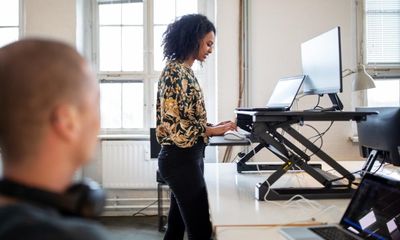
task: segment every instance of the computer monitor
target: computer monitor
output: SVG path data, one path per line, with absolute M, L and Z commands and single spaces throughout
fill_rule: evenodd
M 400 130 L 399 126 L 400 120 L 400 107 L 360 107 L 355 109 L 358 111 L 365 112 L 365 111 L 378 113 L 375 115 L 369 115 L 365 121 L 361 121 L 357 123 L 358 134 L 360 149 L 360 153 L 362 157 L 366 157 L 368 158 L 364 167 L 363 170 L 370 171 L 376 160 L 383 162 L 392 163 L 393 165 L 400 166 Z
M 308 94 L 319 95 L 328 94 L 333 104 L 332 110 L 343 110 L 343 105 L 337 95 L 337 93 L 342 92 L 342 73 L 341 54 L 340 27 L 335 27 L 335 28 L 311 39 L 301 44 L 301 53 L 303 74 L 307 76 L 304 82 L 303 93 Z

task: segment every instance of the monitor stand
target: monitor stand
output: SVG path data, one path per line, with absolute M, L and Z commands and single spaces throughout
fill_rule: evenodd
M 369 155 L 367 159 L 362 168 L 361 174 L 359 175 L 364 176 L 365 173 L 370 173 L 372 168 L 373 167 L 376 160 L 377 160 L 378 152 L 377 150 L 372 150 Z
M 329 93 L 328 95 L 332 103 L 332 107 L 326 108 L 322 108 L 314 109 L 304 110 L 307 111 L 317 112 L 334 111 L 342 111 L 343 109 L 343 105 L 339 97 L 336 93 Z M 322 95 L 323 94 L 319 95 L 322 96 Z
M 343 110 L 343 105 L 340 99 L 339 100 L 339 96 L 335 93 L 332 93 L 328 94 L 328 95 L 333 105 L 331 108 L 334 110 L 338 110 L 339 111 Z

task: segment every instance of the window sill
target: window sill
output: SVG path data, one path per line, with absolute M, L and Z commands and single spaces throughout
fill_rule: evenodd
M 352 143 L 359 143 L 359 140 L 358 135 L 352 135 L 354 136 L 350 136 L 349 139 Z
M 135 140 L 135 141 L 142 140 L 146 140 L 146 141 L 150 139 L 149 135 L 141 134 L 101 134 L 97 136 L 100 141 L 107 140 L 114 140 L 118 141 Z

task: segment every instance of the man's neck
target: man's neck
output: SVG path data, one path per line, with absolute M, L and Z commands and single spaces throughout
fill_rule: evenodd
M 14 198 L 11 198 L 6 196 L 0 195 L 0 206 L 2 206 L 16 203 L 17 201 L 18 203 L 18 200 Z
M 71 180 L 76 169 L 65 161 L 58 161 L 55 159 L 52 161 L 46 161 L 41 159 L 40 161 L 31 160 L 27 161 L 20 161 L 17 165 L 9 166 L 6 162 L 4 168 L 4 177 L 9 179 L 20 183 L 25 185 L 43 189 L 44 190 L 55 192 L 64 192 L 71 183 Z

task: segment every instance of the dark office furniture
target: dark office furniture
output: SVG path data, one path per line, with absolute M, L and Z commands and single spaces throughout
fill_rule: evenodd
M 165 214 L 164 216 L 163 199 L 163 189 L 168 186 L 167 185 L 160 175 L 159 171 L 157 170 L 156 176 L 157 184 L 157 188 L 158 208 L 157 212 L 158 216 L 158 228 L 159 232 L 164 232 L 166 229 L 167 220 L 167 216 Z
M 163 189 L 168 186 L 167 185 L 165 181 L 162 178 L 158 170 L 157 170 L 156 174 L 157 188 L 157 194 L 158 206 L 157 210 L 158 216 L 158 230 L 163 233 L 166 229 L 167 217 L 164 213 L 163 204 Z M 161 145 L 157 142 L 156 137 L 156 133 L 155 128 L 150 128 L 150 157 L 153 158 L 158 158 L 158 155 L 161 149 Z
M 262 165 L 258 166 L 245 163 L 262 149 L 266 148 L 284 162 L 267 180 L 257 185 L 255 195 L 258 200 L 279 200 L 288 199 L 295 195 L 300 194 L 307 198 L 316 199 L 339 198 L 347 198 L 351 197 L 353 192 L 352 183 L 355 179 L 355 177 L 321 149 L 308 139 L 292 127 L 292 125 L 302 123 L 309 121 L 364 121 L 371 114 L 377 114 L 374 112 L 356 112 L 328 111 L 324 112 L 310 111 L 295 111 L 279 112 L 257 111 L 252 112 L 244 111 L 234 111 L 237 115 L 237 123 L 239 127 L 251 133 L 258 143 L 254 150 L 247 153 L 237 162 L 237 168 L 238 172 L 253 170 L 253 171 L 264 170 Z M 294 165 L 303 170 L 324 186 L 320 188 L 275 188 L 271 187 L 279 178 L 289 170 L 293 168 Z M 286 137 L 288 135 L 300 143 L 309 151 L 336 171 L 342 176 L 335 176 L 310 165 L 309 163 L 310 157 L 302 150 Z M 348 180 L 346 181 L 337 181 L 338 178 Z M 285 134 L 277 132 L 280 128 Z
M 361 108 L 356 108 L 356 111 L 375 111 L 379 114 L 369 117 L 367 121 L 358 123 L 357 126 L 360 151 L 361 156 L 367 159 L 363 168 L 364 172 L 370 172 L 376 160 L 380 161 L 382 163 L 390 163 L 396 166 L 400 166 L 400 130 L 399 126 L 400 118 L 400 107 L 363 107 Z

